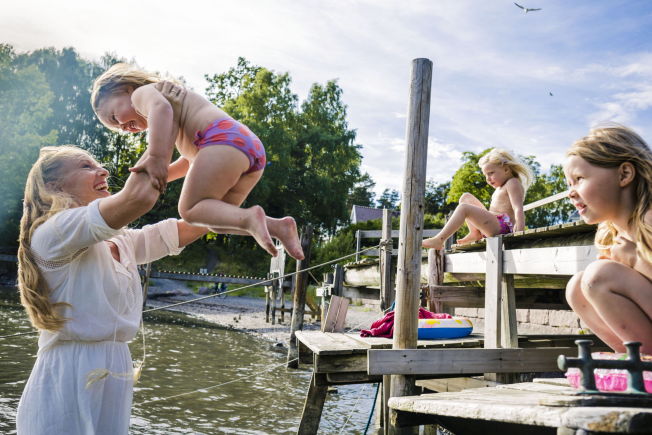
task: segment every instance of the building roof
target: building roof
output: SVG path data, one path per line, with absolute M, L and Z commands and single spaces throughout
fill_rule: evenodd
M 367 221 L 369 220 L 382 219 L 383 209 L 381 208 L 374 208 L 365 206 L 353 205 L 351 213 L 351 223 L 353 224 Z M 395 211 L 391 211 L 393 216 L 397 216 L 399 212 Z

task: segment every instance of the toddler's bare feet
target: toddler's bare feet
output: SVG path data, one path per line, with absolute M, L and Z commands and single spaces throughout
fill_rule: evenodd
M 423 240 L 422 245 L 425 248 L 430 248 L 438 250 L 440 250 L 444 248 L 444 241 L 442 240 L 437 236 Z
M 250 218 L 248 220 L 247 230 L 255 239 L 257 243 L 271 255 L 275 257 L 278 253 L 267 227 L 267 217 L 262 207 L 258 206 L 253 206 L 246 210 L 248 210 L 250 214 Z
M 272 230 L 273 236 L 279 239 L 285 248 L 289 255 L 298 260 L 304 260 L 304 255 L 299 238 L 295 220 L 291 217 L 288 216 L 280 219 L 274 219 L 274 229 Z
M 468 235 L 460 239 L 458 239 L 456 243 L 461 245 L 466 244 L 472 243 L 480 239 L 483 236 L 479 233 L 469 233 Z

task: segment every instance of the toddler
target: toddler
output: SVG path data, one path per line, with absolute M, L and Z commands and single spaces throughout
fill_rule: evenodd
M 195 225 L 205 226 L 216 232 L 250 235 L 274 257 L 277 252 L 271 237 L 278 238 L 293 258 L 304 259 L 293 217 L 278 219 L 268 217 L 259 205 L 244 209 L 239 207 L 262 176 L 266 162 L 265 150 L 260 140 L 244 125 L 233 119 L 202 96 L 179 85 L 161 81 L 159 77 L 125 64 L 115 64 L 94 81 L 91 96 L 92 107 L 101 122 L 110 129 L 136 133 L 148 130 L 148 147 L 139 163 L 130 170 L 134 172 L 147 172 L 155 188 L 163 192 L 167 182 L 186 176 L 179 201 L 179 213 L 184 220 Z M 169 165 L 175 145 L 181 157 Z

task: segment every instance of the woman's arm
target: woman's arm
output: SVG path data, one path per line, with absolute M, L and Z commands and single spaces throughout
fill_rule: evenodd
M 99 204 L 99 210 L 102 217 L 108 226 L 114 229 L 122 228 L 146 213 L 151 210 L 158 198 L 159 192 L 152 185 L 147 174 L 143 173 L 131 173 L 128 178 L 123 189 L 119 192 L 107 198 L 102 199 Z M 146 158 L 148 152 L 146 151 L 139 161 L 139 162 Z
M 523 209 L 524 195 L 524 189 L 519 179 L 515 177 L 510 179 L 504 184 L 507 191 L 511 206 L 513 210 L 515 219 L 514 227 L 514 231 L 523 231 L 525 226 L 525 218 Z
M 186 222 L 180 219 L 177 223 L 179 242 L 179 247 L 184 247 L 198 239 L 203 236 L 209 232 L 209 228 L 191 225 Z
M 184 157 L 180 157 L 168 167 L 168 176 L 167 181 L 169 182 L 184 177 L 187 173 L 190 165 L 188 160 Z

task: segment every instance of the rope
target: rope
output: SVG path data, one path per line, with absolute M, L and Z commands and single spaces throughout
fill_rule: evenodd
M 371 247 L 365 248 L 351 254 L 346 255 L 333 260 L 316 265 L 297 271 L 286 274 L 282 276 L 272 278 L 253 284 L 240 287 L 217 294 L 205 296 L 190 300 L 148 309 L 141 312 L 146 313 L 182 305 L 199 302 L 203 300 L 219 296 L 225 295 L 229 293 L 260 285 L 266 283 L 292 276 L 304 272 L 308 272 L 317 268 L 336 263 L 340 261 L 354 256 L 367 251 L 382 247 L 387 245 L 389 241 L 383 241 L 377 245 Z M 34 334 L 38 333 L 40 331 L 31 331 L 29 332 L 19 333 L 0 336 L 0 339 L 8 338 L 16 336 Z
M 364 430 L 363 435 L 366 435 L 371 424 L 371 422 L 374 412 L 381 383 L 377 383 L 376 385 L 376 389 L 374 397 L 372 404 L 372 406 L 368 420 Z
M 348 423 L 353 414 L 357 411 L 357 406 L 362 396 L 366 389 L 369 384 L 365 384 L 359 393 L 355 403 L 353 406 L 353 410 L 351 412 L 348 416 L 339 432 L 338 431 L 338 435 L 340 435 L 343 433 L 344 429 Z
M 273 366 L 267 370 L 251 375 L 247 376 L 242 376 L 220 384 L 218 384 L 208 387 L 196 389 L 191 391 L 170 396 L 163 398 L 159 398 L 146 401 L 139 403 L 143 405 L 151 403 L 189 395 L 199 392 L 205 392 L 208 390 L 226 385 L 256 376 L 262 373 L 267 373 L 272 371 L 279 367 L 288 365 L 287 364 L 298 360 L 298 358 L 293 359 L 293 360 L 276 365 Z
M 297 271 L 286 274 L 285 275 L 272 278 L 252 284 L 236 288 L 225 292 L 219 293 L 220 296 L 233 292 L 261 285 L 262 284 L 282 279 L 328 265 L 336 263 L 342 260 L 370 250 L 378 248 L 384 245 L 384 243 L 380 243 L 379 245 L 374 246 L 362 249 L 362 250 L 349 254 L 333 260 L 316 265 Z M 218 296 L 217 294 L 200 297 L 190 300 L 148 309 L 142 312 L 145 313 L 160 310 L 191 303 L 195 303 L 200 301 Z

